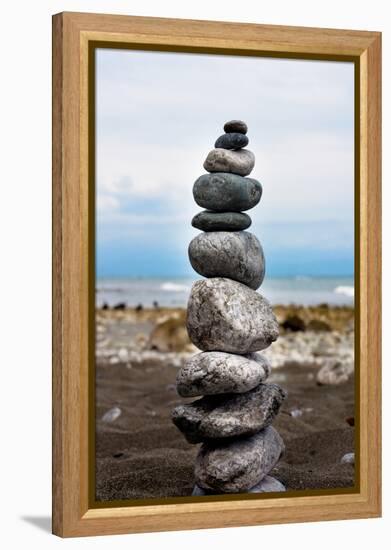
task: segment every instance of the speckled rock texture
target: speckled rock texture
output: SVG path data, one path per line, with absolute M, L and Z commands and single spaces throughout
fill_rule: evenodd
M 209 210 L 220 212 L 240 212 L 248 210 L 252 208 L 258 204 L 262 195 L 262 187 L 259 181 L 252 178 L 247 178 L 234 174 L 218 172 L 213 174 L 205 174 L 199 177 L 195 182 L 193 188 L 193 194 L 195 202 L 200 206 Z
M 190 443 L 197 443 L 211 439 L 231 438 L 239 436 L 252 435 L 269 426 L 278 413 L 286 394 L 277 384 L 261 384 L 255 388 L 245 393 L 233 395 L 222 395 L 208 396 L 189 404 L 179 405 L 173 410 L 172 418 L 174 423 Z
M 246 134 L 248 130 L 247 124 L 244 121 L 240 120 L 230 120 L 224 124 L 224 131 L 228 133 L 234 132 L 238 132 L 244 134 Z
M 215 148 L 222 148 L 230 150 L 236 150 L 247 146 L 249 142 L 248 137 L 241 133 L 233 132 L 231 133 L 227 133 L 222 135 L 216 140 L 215 144 Z
M 218 493 L 238 493 L 249 490 L 258 484 L 273 468 L 284 451 L 284 444 L 281 437 L 275 429 L 270 426 L 254 435 L 225 442 L 220 440 L 215 443 L 208 442 L 202 445 L 196 459 L 195 470 L 195 477 L 196 483 L 201 489 L 214 491 Z
M 203 165 L 208 172 L 227 172 L 245 176 L 249 175 L 253 169 L 255 164 L 255 157 L 253 153 L 246 149 L 241 149 L 233 151 L 231 150 L 221 148 L 217 148 L 210 151 Z
M 255 290 L 261 286 L 265 273 L 265 260 L 262 247 L 257 238 L 251 233 L 243 231 L 237 232 L 229 232 L 219 231 L 198 234 L 190 243 L 188 251 L 190 262 L 194 270 L 204 277 L 223 277 L 238 281 Z
M 177 392 L 183 397 L 193 397 L 203 395 L 211 395 L 231 393 L 244 393 L 254 388 L 266 379 L 270 373 L 271 367 L 267 359 L 261 353 L 252 353 L 245 355 L 238 355 L 222 352 L 202 352 L 196 354 L 186 361 L 185 365 L 177 373 Z
M 224 278 L 212 278 L 194 283 L 188 303 L 187 320 L 187 328 L 189 336 L 195 346 L 204 351 L 222 351 L 230 353 L 244 354 L 264 349 L 277 339 L 279 331 L 278 323 L 268 301 L 260 294 L 240 283 Z
M 192 226 L 202 231 L 208 232 L 217 231 L 238 231 L 247 229 L 252 223 L 250 216 L 244 213 L 238 212 L 214 212 L 205 210 L 194 216 L 192 220 Z

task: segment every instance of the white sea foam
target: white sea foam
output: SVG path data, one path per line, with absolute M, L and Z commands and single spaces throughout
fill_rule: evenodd
M 335 293 L 351 297 L 353 298 L 354 296 L 354 287 L 352 286 L 337 286 L 334 290 Z
M 160 289 L 164 291 L 171 292 L 186 292 L 190 291 L 190 287 L 186 285 L 174 283 L 172 282 L 165 282 L 160 285 Z

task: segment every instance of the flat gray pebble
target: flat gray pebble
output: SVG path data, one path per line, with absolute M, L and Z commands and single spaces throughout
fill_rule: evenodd
M 194 216 L 192 220 L 192 226 L 202 231 L 208 232 L 217 231 L 238 231 L 247 229 L 251 224 L 251 218 L 247 214 L 239 212 L 214 212 L 205 210 Z
M 221 439 L 254 434 L 270 425 L 278 413 L 286 395 L 285 391 L 276 384 L 261 384 L 255 388 L 245 393 L 232 395 L 221 395 L 207 396 L 189 404 L 181 404 L 174 408 L 172 415 L 173 422 L 191 444 L 213 439 Z
M 193 397 L 201 395 L 211 395 L 231 393 L 242 393 L 252 389 L 267 379 L 271 369 L 270 363 L 261 353 L 252 353 L 245 355 L 239 355 L 222 352 L 202 352 L 196 354 L 187 360 L 182 368 L 177 373 L 177 392 L 183 397 Z

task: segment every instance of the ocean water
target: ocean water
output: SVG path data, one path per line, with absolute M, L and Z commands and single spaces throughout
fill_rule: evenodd
M 112 306 L 122 302 L 131 307 L 141 304 L 145 307 L 151 307 L 155 301 L 162 307 L 185 307 L 187 302 L 192 284 L 197 278 L 188 278 L 126 278 L 98 279 L 96 286 L 96 304 L 99 308 L 105 303 Z M 333 305 L 354 305 L 354 282 L 353 277 L 304 277 L 266 278 L 259 291 L 274 305 L 280 304 L 315 305 L 326 303 Z

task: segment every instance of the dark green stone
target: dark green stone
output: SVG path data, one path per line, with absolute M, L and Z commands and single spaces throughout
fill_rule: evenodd
M 196 203 L 205 209 L 220 212 L 240 212 L 248 210 L 254 207 L 260 201 L 262 194 L 262 187 L 259 181 L 252 178 L 240 176 L 236 174 L 225 172 L 213 172 L 215 173 L 205 174 L 199 177 L 194 184 L 193 189 L 193 195 Z
M 208 232 L 219 231 L 238 231 L 247 229 L 251 224 L 251 219 L 247 214 L 238 212 L 215 212 L 204 210 L 192 218 L 192 226 L 202 231 Z

